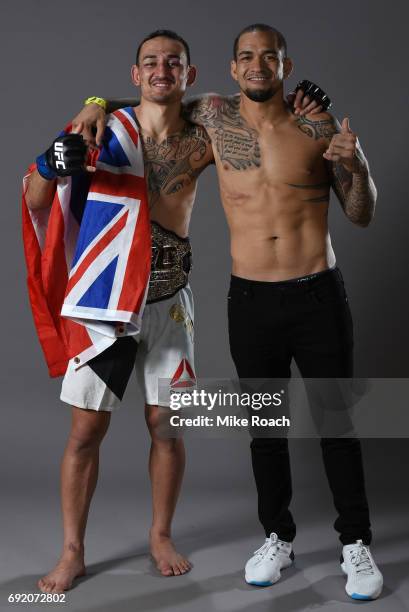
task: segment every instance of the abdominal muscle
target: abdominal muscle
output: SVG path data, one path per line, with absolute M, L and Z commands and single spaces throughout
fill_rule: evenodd
M 252 211 L 238 210 L 237 204 L 231 208 L 225 200 L 224 205 L 231 232 L 231 253 L 233 262 L 232 271 L 234 275 L 252 280 L 267 281 L 281 281 L 304 276 L 325 270 L 335 265 L 335 257 L 332 247 L 327 224 L 327 204 L 306 204 L 295 201 L 259 207 L 252 202 Z

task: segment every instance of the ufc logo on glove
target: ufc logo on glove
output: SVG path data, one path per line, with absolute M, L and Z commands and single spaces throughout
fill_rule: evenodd
M 55 163 L 56 169 L 61 168 L 65 170 L 67 168 L 66 167 L 63 160 L 63 143 L 61 142 L 56 142 L 54 143 L 54 147 Z

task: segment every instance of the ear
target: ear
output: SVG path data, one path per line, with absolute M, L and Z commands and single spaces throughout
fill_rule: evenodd
M 131 68 L 131 79 L 134 85 L 139 86 L 140 86 L 140 75 L 139 66 L 134 64 Z
M 283 75 L 284 79 L 288 78 L 291 74 L 293 71 L 294 66 L 292 61 L 290 57 L 285 57 L 283 63 Z
M 237 70 L 237 64 L 235 60 L 233 59 L 231 62 L 230 70 L 232 78 L 236 81 L 238 81 Z
M 193 85 L 196 80 L 197 74 L 197 70 L 196 66 L 192 65 L 188 67 L 187 86 L 189 86 Z

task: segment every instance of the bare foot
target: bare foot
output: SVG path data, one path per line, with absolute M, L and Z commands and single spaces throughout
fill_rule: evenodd
M 38 586 L 41 591 L 45 593 L 61 593 L 71 588 L 75 578 L 85 575 L 85 567 L 82 553 L 73 554 L 72 552 L 66 555 L 63 555 L 52 571 L 38 581 Z
M 160 573 L 165 576 L 175 576 L 187 573 L 192 567 L 190 563 L 187 559 L 177 552 L 170 537 L 164 536 L 157 536 L 150 534 L 150 547 L 152 556 Z

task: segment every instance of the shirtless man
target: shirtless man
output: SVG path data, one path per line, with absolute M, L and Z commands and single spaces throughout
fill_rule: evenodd
M 145 413 L 147 425 L 152 439 L 149 467 L 152 486 L 153 520 L 150 532 L 150 549 L 159 570 L 165 576 L 182 574 L 190 569 L 190 562 L 176 551 L 171 539 L 171 524 L 184 471 L 184 448 L 182 439 L 164 440 L 158 434 L 160 409 L 157 405 L 157 378 L 171 378 L 183 360 L 193 372 L 193 308 L 191 292 L 188 285 L 180 288 L 174 295 L 167 282 L 162 296 L 154 277 L 164 278 L 166 265 L 161 269 L 165 252 L 176 251 L 183 254 L 172 264 L 181 266 L 179 272 L 187 278 L 187 271 L 184 265 L 189 259 L 188 227 L 196 190 L 197 177 L 206 166 L 214 161 L 210 138 L 202 127 L 187 122 L 181 116 L 181 100 L 187 87 L 194 82 L 196 70 L 190 63 L 189 48 L 186 42 L 173 32 L 159 31 L 147 36 L 138 47 L 136 63 L 132 69 L 133 83 L 141 88 L 142 100 L 135 112 L 143 140 L 145 171 L 148 186 L 154 250 L 152 277 L 143 323 L 142 336 L 136 357 L 138 373 L 144 387 L 146 402 Z M 79 370 L 85 378 L 80 381 L 69 370 L 63 382 L 62 399 L 72 404 L 72 426 L 62 463 L 62 499 L 64 538 L 62 555 L 55 568 L 38 582 L 41 591 L 57 593 L 70 588 L 74 579 L 84 573 L 84 538 L 88 511 L 97 480 L 99 448 L 109 426 L 111 411 L 119 406 L 119 399 L 104 380 L 95 375 L 98 363 L 94 360 Z M 43 155 L 39 157 L 39 170 L 31 174 L 26 195 L 27 204 L 32 210 L 51 206 L 56 186 L 52 171 L 47 168 Z M 82 396 L 87 386 L 98 390 L 104 401 L 97 406 L 86 406 Z M 86 162 L 77 143 L 80 168 Z M 74 123 L 75 132 L 81 131 L 83 125 Z
M 240 95 L 226 98 L 215 95 L 203 96 L 190 105 L 188 119 L 205 128 L 210 138 L 219 179 L 222 202 L 230 229 L 233 272 L 229 296 L 229 330 L 231 353 L 240 377 L 289 377 L 293 357 L 304 377 L 352 377 L 352 321 L 341 274 L 336 266 L 328 229 L 328 211 L 330 187 L 334 189 L 348 220 L 365 228 L 373 218 L 376 192 L 367 161 L 347 118 L 340 126 L 330 114 L 292 114 L 283 98 L 283 81 L 292 72 L 292 60 L 287 56 L 286 41 L 280 32 L 261 23 L 244 29 L 235 40 L 231 72 L 240 89 Z M 342 544 L 342 569 L 347 575 L 346 592 L 354 599 L 373 599 L 379 596 L 384 582 L 369 549 L 371 534 L 363 471 L 360 443 L 358 439 L 322 438 L 321 443 L 324 463 L 338 516 L 334 526 L 339 531 Z M 280 579 L 280 570 L 291 565 L 294 557 L 291 543 L 295 536 L 295 525 L 290 511 L 291 481 L 287 439 L 277 438 L 254 438 L 251 443 L 253 468 L 258 491 L 259 517 L 266 534 L 265 543 L 246 564 L 245 577 L 250 584 L 268 586 Z M 102 110 L 94 108 L 82 112 L 76 119 L 90 125 L 103 122 Z

